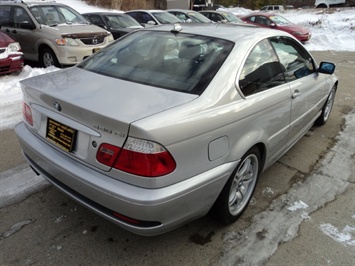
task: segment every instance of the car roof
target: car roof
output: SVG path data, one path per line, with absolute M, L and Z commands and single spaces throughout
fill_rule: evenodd
M 256 13 L 252 13 L 242 17 L 246 17 L 259 16 L 271 17 L 272 16 L 281 16 L 278 14 L 267 12 L 254 12 Z
M 199 13 L 197 11 L 186 9 L 168 9 L 165 11 L 175 11 L 189 13 L 187 12 Z
M 266 38 L 274 36 L 286 36 L 290 37 L 291 35 L 283 31 L 275 31 L 274 29 L 270 29 L 258 27 L 250 24 L 236 24 L 228 23 L 224 24 L 218 23 L 180 23 L 182 29 L 178 32 L 207 36 L 228 40 L 237 43 L 243 41 L 247 39 L 252 42 Z M 146 28 L 141 30 L 146 31 L 172 31 L 177 23 L 171 24 L 159 25 L 160 26 Z
M 104 11 L 102 12 L 88 12 L 80 14 L 82 15 L 122 15 L 127 16 L 126 14 L 122 12 L 123 13 L 119 12 L 114 12 Z
M 26 2 L 28 1 L 23 2 L 23 1 L 18 2 L 14 1 L 0 1 L 0 4 L 5 5 L 13 5 L 22 6 L 26 6 L 30 7 L 39 5 L 42 6 L 46 6 L 50 5 L 54 6 L 67 6 L 67 5 L 53 1 L 43 1 L 37 0 L 39 1 L 32 1 Z
M 218 14 L 225 13 L 232 13 L 229 11 L 215 10 L 202 10 L 198 12 L 203 13 L 220 13 Z
M 130 10 L 125 13 L 134 12 L 144 12 L 148 13 L 155 12 L 155 13 L 160 12 L 168 12 L 164 10 L 160 10 L 156 9 L 158 10 L 153 9 L 149 10 L 142 9 L 138 9 L 136 10 Z

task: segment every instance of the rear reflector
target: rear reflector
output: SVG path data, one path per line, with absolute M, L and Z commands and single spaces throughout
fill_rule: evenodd
M 160 222 L 154 221 L 143 221 L 134 219 L 123 215 L 116 212 L 112 212 L 113 216 L 119 220 L 120 220 L 126 223 L 130 224 L 134 226 L 143 227 L 153 227 L 160 226 L 161 224 Z
M 23 105 L 23 116 L 26 122 L 30 124 L 32 126 L 33 126 L 33 122 L 32 113 L 30 106 L 28 105 L 24 102 Z

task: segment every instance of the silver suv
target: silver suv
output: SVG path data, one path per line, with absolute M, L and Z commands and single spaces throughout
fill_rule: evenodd
M 76 11 L 68 6 L 59 3 L 42 1 L 38 2 L 5 1 L 0 0 L 0 19 L 1 31 L 5 32 L 16 41 L 20 43 L 25 59 L 34 61 L 38 61 L 45 67 L 53 65 L 59 67 L 66 65 L 72 65 L 76 64 L 113 41 L 112 35 L 107 31 L 95 25 L 91 25 Z

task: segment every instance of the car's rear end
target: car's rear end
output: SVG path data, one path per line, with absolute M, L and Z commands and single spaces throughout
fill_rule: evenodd
M 25 121 L 16 126 L 16 132 L 25 156 L 34 170 L 46 178 L 70 196 L 96 212 L 126 229 L 142 235 L 153 235 L 165 232 L 207 213 L 233 170 L 236 162 L 220 164 L 206 149 L 210 140 L 201 136 L 202 127 L 191 127 L 195 122 L 189 118 L 203 111 L 204 104 L 196 100 L 216 73 L 233 46 L 229 41 L 191 35 L 176 36 L 175 32 L 137 32 L 106 48 L 76 67 L 21 81 L 24 96 L 23 113 Z M 181 51 L 176 54 L 170 52 L 172 39 L 180 43 Z M 211 52 L 221 53 L 220 58 L 207 57 Z M 133 48 L 139 48 L 139 54 L 147 59 L 134 55 Z M 160 53 L 164 62 L 157 61 Z M 165 45 L 166 50 L 154 45 Z M 209 43 L 214 51 L 207 49 Z M 111 60 L 104 60 L 108 55 Z

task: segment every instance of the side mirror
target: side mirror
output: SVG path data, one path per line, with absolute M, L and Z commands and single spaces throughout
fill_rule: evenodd
M 333 74 L 335 70 L 335 64 L 330 62 L 321 62 L 319 67 L 318 70 L 319 73 L 329 74 Z
M 276 26 L 276 24 L 275 23 L 271 23 L 270 26 L 271 28 L 275 28 Z
M 20 26 L 22 29 L 27 29 L 32 30 L 36 28 L 36 26 L 31 23 L 27 22 L 29 21 L 25 21 L 21 23 Z
M 147 24 L 150 25 L 156 25 L 156 22 L 152 21 L 148 21 Z

